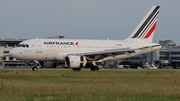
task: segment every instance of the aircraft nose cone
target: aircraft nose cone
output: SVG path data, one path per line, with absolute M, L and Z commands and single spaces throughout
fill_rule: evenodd
M 14 54 L 13 50 L 12 48 L 9 52 L 9 53 L 12 57 Z
M 16 57 L 17 54 L 15 53 L 17 53 L 15 49 L 14 48 L 10 50 L 9 53 L 12 57 Z

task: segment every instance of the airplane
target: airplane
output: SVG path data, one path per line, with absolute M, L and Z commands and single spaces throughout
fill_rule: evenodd
M 40 38 L 25 40 L 18 44 L 18 46 L 10 50 L 9 54 L 13 57 L 17 58 L 18 59 L 30 60 L 47 61 L 59 61 L 65 63 L 65 65 L 75 71 L 79 71 L 88 63 L 92 64 L 90 68 L 91 71 L 98 70 L 99 70 L 98 65 L 97 67 L 96 62 L 102 62 L 110 60 L 117 60 L 132 57 L 138 55 L 143 54 L 160 49 L 162 46 L 156 43 L 152 43 L 153 38 L 157 22 L 160 6 L 153 6 L 142 20 L 129 37 L 123 40 L 103 40 L 71 39 L 46 39 Z M 37 70 L 36 66 L 31 69 L 33 70 Z

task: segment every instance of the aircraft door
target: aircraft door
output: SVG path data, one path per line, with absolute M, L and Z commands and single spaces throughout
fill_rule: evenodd
M 36 53 L 42 53 L 42 48 L 41 41 L 36 41 Z

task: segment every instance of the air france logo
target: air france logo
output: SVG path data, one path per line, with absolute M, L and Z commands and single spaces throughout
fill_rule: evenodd
M 78 45 L 78 42 L 74 43 L 75 42 L 44 42 L 45 45 Z
M 75 45 L 78 45 L 78 42 L 76 42 Z

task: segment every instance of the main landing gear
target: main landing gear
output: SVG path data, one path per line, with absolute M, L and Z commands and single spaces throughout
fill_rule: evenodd
M 81 68 L 72 68 L 73 71 L 81 71 Z
M 91 71 L 98 71 L 99 69 L 99 67 L 97 66 L 93 66 L 93 64 L 90 68 Z M 81 71 L 81 68 L 72 68 L 73 71 Z
M 93 71 L 98 71 L 99 69 L 99 67 L 97 66 L 91 66 L 90 70 Z
M 98 71 L 99 69 L 99 67 L 97 66 L 95 61 L 92 61 L 92 64 L 90 70 L 93 71 Z
M 87 69 L 89 67 L 91 71 L 98 71 L 99 69 L 99 67 L 95 65 L 92 64 L 94 63 L 90 63 L 86 65 Z M 79 68 L 72 68 L 73 71 L 81 71 L 81 67 Z

